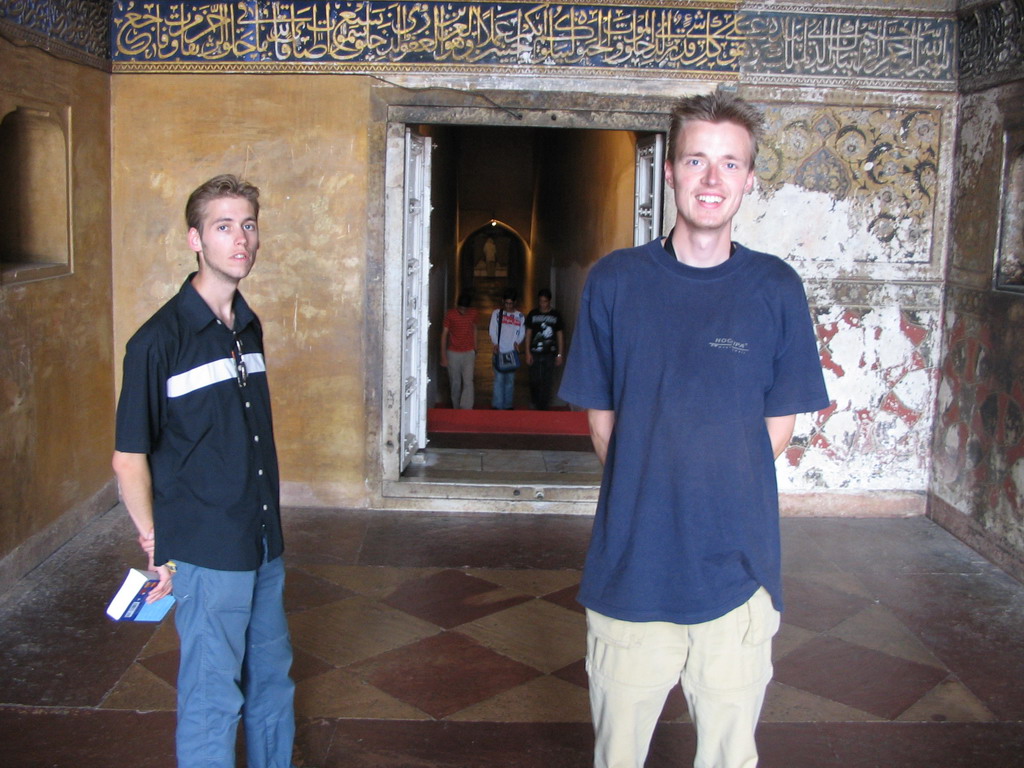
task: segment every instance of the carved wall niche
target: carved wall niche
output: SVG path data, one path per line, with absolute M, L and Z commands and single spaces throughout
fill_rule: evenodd
M 0 92 L 0 183 L 4 186 L 0 209 L 0 283 L 23 282 L 69 274 L 72 263 L 70 157 L 70 110 L 69 106 L 30 101 Z
M 1004 137 L 1004 169 L 1002 191 L 1002 206 L 1000 228 L 999 250 L 997 254 L 995 283 L 997 289 L 1016 292 L 1024 294 L 1024 122 L 1006 130 Z

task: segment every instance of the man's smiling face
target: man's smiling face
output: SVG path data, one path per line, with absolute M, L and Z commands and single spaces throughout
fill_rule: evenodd
M 746 128 L 731 122 L 712 123 L 705 121 L 693 121 L 686 124 L 680 132 L 676 157 L 665 161 L 665 175 L 668 186 L 673 189 L 677 213 L 676 226 L 687 229 L 694 233 L 701 231 L 718 231 L 731 226 L 732 219 L 739 208 L 744 194 L 752 189 L 754 177 L 752 158 L 754 141 Z

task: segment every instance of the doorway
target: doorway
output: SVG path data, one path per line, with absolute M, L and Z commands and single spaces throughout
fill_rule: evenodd
M 490 342 L 486 324 L 503 288 L 513 287 L 522 298 L 518 306 L 524 313 L 533 307 L 538 289 L 548 288 L 565 321 L 568 344 L 588 266 L 609 251 L 647 240 L 661 225 L 650 223 L 661 215 L 661 163 L 647 147 L 665 124 L 669 101 L 661 114 L 645 103 L 643 110 L 603 113 L 599 119 L 589 110 L 521 110 L 514 126 L 507 111 L 480 109 L 473 120 L 465 111 L 391 106 L 388 115 L 388 167 L 399 157 L 400 141 L 405 132 L 430 139 L 428 269 L 421 302 L 387 301 L 387 296 L 399 297 L 409 269 L 402 264 L 404 244 L 391 240 L 386 249 L 384 369 L 385 386 L 382 407 L 382 488 L 384 497 L 464 499 L 593 503 L 599 484 L 599 467 L 582 471 L 571 451 L 543 469 L 506 476 L 487 468 L 486 456 L 476 476 L 454 473 L 427 478 L 423 470 L 439 442 L 424 434 L 424 443 L 403 458 L 395 449 L 398 436 L 408 434 L 397 407 L 398 393 L 416 391 L 417 372 L 396 370 L 392 353 L 404 343 L 401 335 L 415 326 L 422 334 L 424 391 L 428 408 L 449 406 L 447 375 L 439 365 L 440 335 L 444 313 L 462 290 L 471 289 L 479 315 L 479 344 L 476 409 L 489 409 Z M 385 240 L 404 227 L 395 225 L 408 206 L 397 207 L 397 189 L 386 189 Z M 529 406 L 525 372 L 521 372 L 515 407 Z M 394 315 L 419 305 L 422 323 Z M 523 450 L 509 437 L 504 460 Z

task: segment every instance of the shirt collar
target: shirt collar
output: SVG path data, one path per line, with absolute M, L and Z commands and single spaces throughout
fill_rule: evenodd
M 217 319 L 213 312 L 191 283 L 197 272 L 192 272 L 185 280 L 179 292 L 181 299 L 181 311 L 193 331 L 198 332 Z M 228 330 L 241 331 L 253 321 L 254 314 L 240 292 L 236 291 L 233 300 L 233 310 L 236 328 Z
M 663 245 L 665 249 L 673 258 L 678 260 L 673 245 L 672 239 L 674 232 L 674 227 L 665 239 Z M 730 245 L 730 258 L 735 255 L 737 248 L 737 243 L 733 240 Z

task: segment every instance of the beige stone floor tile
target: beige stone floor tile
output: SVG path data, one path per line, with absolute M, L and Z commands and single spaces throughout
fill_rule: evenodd
M 777 635 L 773 638 L 772 653 L 773 661 L 777 661 L 802 645 L 817 637 L 817 633 L 783 622 Z
M 883 719 L 872 714 L 777 682 L 772 682 L 769 686 L 760 720 L 764 722 L 859 722 L 878 721 Z
M 535 596 L 547 595 L 579 583 L 582 573 L 577 570 L 498 569 L 472 568 L 467 570 L 468 574 L 523 593 Z
M 100 706 L 104 709 L 126 710 L 142 712 L 157 711 L 174 711 L 176 707 L 176 689 L 140 664 L 134 663 L 128 669 L 112 690 L 106 696 Z
M 446 720 L 489 722 L 590 722 L 589 698 L 587 691 L 574 684 L 556 678 L 545 676 L 516 687 L 451 715 Z
M 345 666 L 437 633 L 441 630 L 437 626 L 361 596 L 357 596 L 324 606 L 289 615 L 289 622 L 293 645 L 336 666 Z
M 403 583 L 412 579 L 427 577 L 444 569 L 441 568 L 408 568 L 384 566 L 304 565 L 302 569 L 312 574 L 364 596 L 377 599 L 386 597 Z
M 532 600 L 461 626 L 459 631 L 497 652 L 547 673 L 557 670 L 583 657 L 586 652 L 586 626 L 584 616 L 544 600 Z
M 137 657 L 141 659 L 161 654 L 179 648 L 179 641 L 174 621 L 174 615 L 173 610 L 157 625 L 153 634 Z
M 897 721 L 914 722 L 991 722 L 997 720 L 980 700 L 961 683 L 955 680 L 946 680 L 941 683 L 898 717 Z
M 334 670 L 306 680 L 296 685 L 295 706 L 297 716 L 313 718 L 361 718 L 391 720 L 428 720 L 433 718 L 422 711 L 393 697 L 370 684 L 342 670 Z
M 846 641 L 904 659 L 943 669 L 947 668 L 890 610 L 880 605 L 872 605 L 831 629 L 828 634 Z

